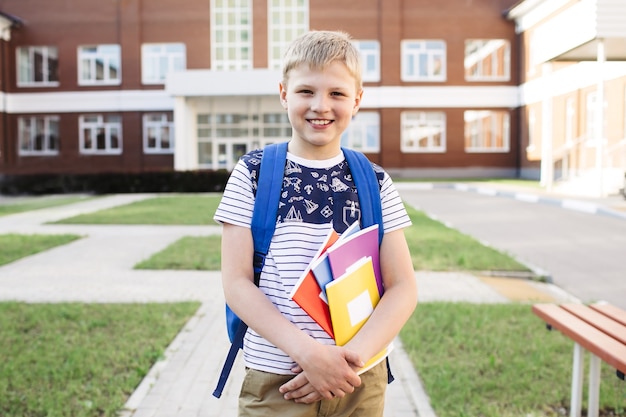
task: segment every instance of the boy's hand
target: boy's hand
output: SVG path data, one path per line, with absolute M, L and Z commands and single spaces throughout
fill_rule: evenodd
M 330 399 L 334 397 L 343 397 L 348 393 L 353 392 L 355 387 L 361 386 L 361 379 L 355 372 L 364 365 L 358 354 L 350 350 L 335 346 L 326 346 L 320 345 L 318 350 L 307 358 L 307 363 L 302 366 L 297 366 L 292 370 L 299 374 L 279 389 L 286 399 L 301 403 L 310 403 L 325 399 Z

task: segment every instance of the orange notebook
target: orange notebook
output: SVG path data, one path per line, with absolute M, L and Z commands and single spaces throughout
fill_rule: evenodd
M 327 304 L 324 300 L 322 291 L 310 267 L 340 236 L 331 228 L 324 242 L 314 257 L 312 261 L 303 273 L 294 287 L 289 297 L 296 302 L 307 314 L 325 330 L 328 335 L 334 338 L 334 334 L 331 321 L 329 309 Z

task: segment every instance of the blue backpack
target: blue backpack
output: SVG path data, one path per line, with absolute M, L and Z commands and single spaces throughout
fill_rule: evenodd
M 251 225 L 254 244 L 254 253 L 253 264 L 255 285 L 259 285 L 260 276 L 275 228 L 277 213 L 283 181 L 287 150 L 287 142 L 265 146 L 259 172 L 257 191 Z M 384 231 L 382 225 L 382 211 L 378 181 L 370 162 L 362 153 L 345 148 L 341 148 L 345 157 L 350 169 L 356 187 L 361 208 L 361 227 L 364 228 L 379 223 L 379 245 L 382 240 Z M 243 340 L 248 327 L 226 304 L 227 329 L 231 345 L 217 384 L 213 396 L 220 398 L 239 350 L 243 347 Z M 388 378 L 389 383 L 393 381 L 393 377 L 389 371 Z

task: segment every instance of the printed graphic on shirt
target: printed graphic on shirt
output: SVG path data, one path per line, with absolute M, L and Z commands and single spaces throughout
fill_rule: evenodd
M 360 221 L 361 215 L 361 209 L 353 179 L 346 160 L 330 168 L 312 168 L 301 165 L 288 159 L 285 168 L 281 197 L 278 212 L 278 223 L 289 222 L 297 222 L 317 224 L 323 224 L 331 222 L 338 233 L 342 233 L 346 228 L 356 221 Z M 256 191 L 257 185 L 258 171 L 262 151 L 247 155 L 247 163 L 254 183 L 253 187 Z M 380 181 L 382 176 L 378 175 Z

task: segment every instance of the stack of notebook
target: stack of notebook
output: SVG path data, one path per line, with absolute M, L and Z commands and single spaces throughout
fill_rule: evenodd
M 290 297 L 334 339 L 337 345 L 343 346 L 359 331 L 373 312 L 383 293 L 383 284 L 380 269 L 378 224 L 361 230 L 357 221 L 340 236 L 332 228 L 324 243 L 292 290 Z M 365 372 L 385 358 L 394 346 L 389 345 L 366 363 L 359 373 Z

